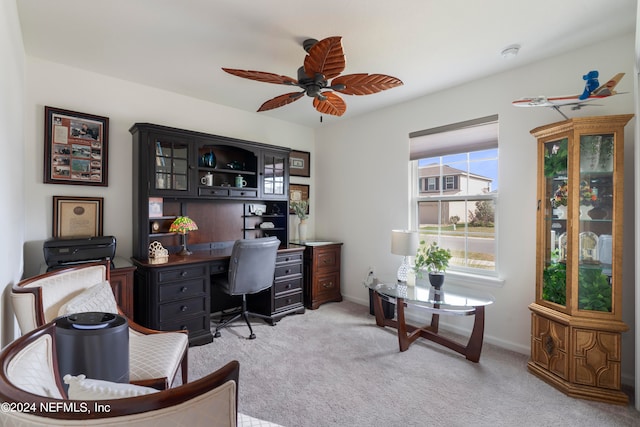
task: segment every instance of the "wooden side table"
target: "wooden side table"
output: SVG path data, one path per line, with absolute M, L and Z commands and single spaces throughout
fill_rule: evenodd
M 310 309 L 316 309 L 322 304 L 329 302 L 337 302 L 342 301 L 340 285 L 341 265 L 341 249 L 342 243 L 335 242 L 315 241 L 306 241 L 308 242 L 295 243 L 305 247 L 304 256 L 304 294 L 305 306 Z
M 133 298 L 134 272 L 136 268 L 131 262 L 123 258 L 115 257 L 113 261 L 113 266 L 110 271 L 110 284 L 117 302 L 120 308 L 127 318 L 134 320 L 134 303 Z

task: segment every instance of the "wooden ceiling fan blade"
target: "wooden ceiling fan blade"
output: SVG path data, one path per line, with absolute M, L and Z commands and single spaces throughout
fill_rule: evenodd
M 261 106 L 257 111 L 260 112 L 269 110 L 284 106 L 293 102 L 301 98 L 304 94 L 304 92 L 294 92 L 281 95 L 274 98 L 265 102 Z
M 332 92 L 323 92 L 322 94 L 327 100 L 321 100 L 316 97 L 313 100 L 313 105 L 320 113 L 338 116 L 342 116 L 346 111 L 346 105 L 343 99 L 338 95 Z
M 222 70 L 228 73 L 236 76 L 258 81 L 263 82 L 276 84 L 297 85 L 297 80 L 290 77 L 267 72 L 248 70 L 232 69 L 223 67 Z
M 341 93 L 351 95 L 367 95 L 372 94 L 396 87 L 403 85 L 403 82 L 399 79 L 391 76 L 380 74 L 374 74 L 360 73 L 341 76 L 334 79 L 331 83 L 332 86 L 339 84 L 344 85 L 345 89 L 335 89 Z
M 334 36 L 322 40 L 318 42 L 309 49 L 304 61 L 304 70 L 308 77 L 314 78 L 317 73 L 323 74 L 327 80 L 338 76 L 345 68 L 346 62 L 340 36 Z

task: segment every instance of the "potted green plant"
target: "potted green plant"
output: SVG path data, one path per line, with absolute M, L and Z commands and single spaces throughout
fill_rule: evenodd
M 425 270 L 428 274 L 429 280 L 432 286 L 438 289 L 443 285 L 445 272 L 449 265 L 449 261 L 452 256 L 450 250 L 439 247 L 437 243 L 433 242 L 428 245 L 422 240 L 416 254 L 414 268 L 417 277 L 421 278 Z

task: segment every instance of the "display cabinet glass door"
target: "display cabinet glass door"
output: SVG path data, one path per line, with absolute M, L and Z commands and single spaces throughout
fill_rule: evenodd
M 589 310 L 601 312 L 612 312 L 612 271 L 613 225 L 614 177 L 613 171 L 614 149 L 614 134 L 602 134 L 600 135 L 580 135 L 579 215 L 578 289 L 577 308 L 581 310 Z
M 544 197 L 539 203 L 544 216 L 543 226 L 544 230 L 542 238 L 544 242 L 540 247 L 543 251 L 542 293 L 541 299 L 566 307 L 567 295 L 567 259 L 569 240 L 569 231 L 567 226 L 568 210 L 570 203 L 570 195 L 568 183 L 568 138 L 544 143 Z
M 262 190 L 264 196 L 275 196 L 282 197 L 286 195 L 285 168 L 287 159 L 284 155 L 268 153 L 265 153 L 263 157 L 263 186 Z
M 163 192 L 189 192 L 189 146 L 187 142 L 179 142 L 164 140 L 155 137 L 154 142 L 155 146 L 154 148 L 153 175 L 152 184 L 154 189 Z

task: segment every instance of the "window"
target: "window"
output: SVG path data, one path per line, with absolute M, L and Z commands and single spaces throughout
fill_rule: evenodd
M 497 116 L 490 117 L 411 134 L 411 159 L 414 179 L 412 204 L 414 213 L 414 226 L 420 233 L 420 238 L 428 243 L 435 241 L 440 245 L 451 250 L 450 270 L 493 275 L 497 273 L 496 226 L 496 206 L 498 198 L 498 159 Z

